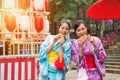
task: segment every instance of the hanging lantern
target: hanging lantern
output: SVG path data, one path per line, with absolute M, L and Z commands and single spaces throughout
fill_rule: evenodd
M 21 35 L 22 30 L 21 29 L 17 30 L 16 28 L 15 32 L 15 35 L 16 39 L 21 39 L 22 37 L 22 33 Z
M 43 30 L 48 33 L 49 31 L 49 21 L 50 20 L 46 19 L 44 21 L 44 29 Z
M 0 12 L 0 22 L 2 22 L 2 14 Z
M 2 16 L 0 12 L 0 27 L 2 27 Z
M 6 24 L 6 28 L 10 31 L 13 31 L 16 27 L 16 19 L 14 15 L 12 14 L 5 14 L 4 19 Z
M 44 8 L 44 0 L 34 0 L 34 6 L 35 10 L 43 10 Z
M 9 9 L 14 9 L 15 7 L 15 0 L 4 0 L 4 8 Z
M 18 5 L 19 9 L 27 9 L 30 5 L 30 0 L 18 0 Z
M 25 35 L 26 39 L 28 39 L 28 33 L 27 31 Z
M 39 32 L 43 29 L 44 25 L 44 18 L 41 16 L 36 16 L 35 19 L 35 28 L 37 32 Z
M 0 39 L 1 37 L 2 33 L 1 35 L 2 30 L 0 28 Z
M 0 22 L 0 29 L 3 25 L 2 22 Z
M 0 0 L 0 10 L 2 7 L 2 0 Z
M 20 18 L 20 29 L 24 30 L 22 31 L 27 31 L 29 29 L 30 25 L 30 19 L 28 15 L 22 15 Z
M 48 12 L 49 10 L 49 4 L 48 0 L 45 0 L 45 11 Z

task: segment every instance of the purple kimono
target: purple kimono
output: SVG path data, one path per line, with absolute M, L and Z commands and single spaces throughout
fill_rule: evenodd
M 81 60 L 80 61 L 79 55 L 80 43 L 79 45 L 78 39 L 73 42 L 72 45 L 72 59 L 76 64 L 77 62 L 78 68 L 79 69 L 82 67 L 86 69 L 87 73 L 87 74 L 89 78 L 88 80 L 103 80 L 102 76 L 106 75 L 105 74 L 105 67 L 104 62 L 106 57 L 106 53 L 100 39 L 99 38 L 94 36 L 94 40 L 99 51 L 99 56 L 98 54 L 99 58 L 99 60 L 95 52 L 93 44 L 89 41 L 86 41 L 83 46 L 83 53 L 82 51 L 83 55 Z M 88 68 L 88 66 L 86 60 L 86 56 L 87 56 L 90 55 L 94 56 L 95 63 L 96 67 L 94 68 Z

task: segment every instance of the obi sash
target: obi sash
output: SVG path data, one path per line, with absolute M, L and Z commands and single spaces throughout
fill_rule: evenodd
M 86 57 L 86 61 L 88 68 L 96 68 L 95 60 L 93 55 L 87 55 Z
M 48 55 L 48 62 L 52 64 L 54 64 L 56 60 L 58 57 L 58 52 L 51 51 Z

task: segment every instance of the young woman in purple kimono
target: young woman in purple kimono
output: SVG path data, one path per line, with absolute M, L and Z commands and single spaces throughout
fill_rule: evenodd
M 99 38 L 95 36 L 90 36 L 92 35 L 88 34 L 88 32 L 87 28 L 85 24 L 82 20 L 79 20 L 75 22 L 74 27 L 75 32 L 78 37 L 78 40 L 77 38 L 74 42 L 73 40 L 72 47 L 72 60 L 76 63 L 77 63 L 78 68 L 78 72 L 80 68 L 83 67 L 86 71 L 88 78 L 88 80 L 103 80 L 103 76 L 105 75 L 105 69 L 104 62 L 106 57 L 106 53 L 103 46 L 101 41 L 100 38 Z M 96 48 L 98 49 L 99 53 L 98 55 L 95 51 L 96 49 Z

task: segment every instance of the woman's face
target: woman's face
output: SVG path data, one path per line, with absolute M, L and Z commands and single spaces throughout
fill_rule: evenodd
M 85 25 L 84 24 L 80 24 L 78 28 L 76 29 L 76 33 L 78 37 L 80 37 L 86 34 L 87 34 L 87 29 Z
M 69 25 L 66 23 L 62 23 L 60 27 L 59 28 L 59 33 L 63 34 L 65 37 L 69 32 Z

